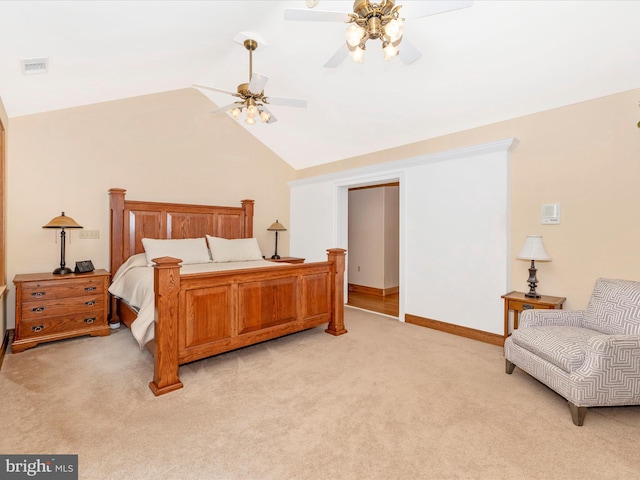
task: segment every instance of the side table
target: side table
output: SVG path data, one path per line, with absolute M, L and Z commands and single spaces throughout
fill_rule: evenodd
M 276 259 L 266 258 L 266 260 L 274 262 L 285 263 L 290 263 L 295 264 L 304 263 L 305 259 L 304 258 L 294 257 L 282 257 L 278 259 Z
M 542 295 L 541 297 L 537 298 L 526 297 L 524 292 L 513 291 L 501 296 L 504 300 L 504 338 L 506 339 L 509 334 L 509 311 L 513 311 L 514 315 L 513 330 L 517 329 L 518 325 L 519 313 L 525 310 L 532 309 L 562 309 L 566 298 L 564 297 L 559 297 Z

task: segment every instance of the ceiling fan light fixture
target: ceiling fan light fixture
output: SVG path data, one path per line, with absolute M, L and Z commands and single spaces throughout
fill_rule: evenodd
M 394 18 L 388 22 L 384 28 L 385 33 L 389 38 L 390 42 L 393 43 L 397 42 L 401 39 L 403 32 L 403 22 L 401 18 Z
M 348 44 L 352 47 L 356 47 L 360 44 L 362 39 L 366 32 L 364 28 L 353 22 L 347 29 L 346 34 L 346 40 Z
M 353 7 L 354 13 L 349 15 L 350 24 L 347 28 L 345 35 L 352 59 L 358 63 L 364 63 L 365 44 L 370 39 L 381 39 L 385 58 L 388 61 L 399 54 L 398 46 L 403 36 L 403 19 L 399 17 L 399 10 L 402 6 L 395 6 L 395 0 L 385 0 L 379 3 L 375 3 L 368 0 L 356 0 Z
M 266 109 L 265 105 L 270 103 L 264 93 L 264 87 L 269 79 L 267 76 L 253 72 L 252 54 L 258 47 L 257 41 L 252 39 L 246 39 L 243 43 L 244 47 L 249 51 L 249 82 L 238 85 L 236 93 L 204 85 L 196 84 L 192 85 L 195 87 L 211 90 L 232 95 L 240 100 L 228 105 L 219 108 L 211 113 L 224 113 L 228 112 L 235 120 L 239 120 L 242 113 L 246 108 L 246 116 L 245 123 L 249 125 L 255 125 L 258 115 L 263 123 L 274 123 L 278 120 Z M 282 105 L 302 108 L 306 108 L 306 100 L 283 98 L 275 98 L 275 103 Z
M 261 110 L 259 115 L 263 123 L 268 123 L 271 118 L 271 114 L 270 113 L 263 110 Z
M 355 47 L 355 49 L 351 50 L 349 55 L 350 55 L 354 62 L 359 63 L 364 63 L 364 55 L 366 47 L 363 43 Z
M 398 55 L 399 51 L 399 50 L 396 45 L 389 41 L 385 41 L 383 44 L 384 58 L 385 61 L 388 61 Z

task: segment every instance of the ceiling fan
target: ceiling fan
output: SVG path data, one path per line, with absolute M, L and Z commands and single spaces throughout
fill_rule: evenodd
M 286 9 L 284 13 L 285 20 L 304 21 L 344 22 L 350 24 L 346 33 L 346 41 L 325 64 L 323 67 L 334 68 L 341 64 L 347 56 L 351 56 L 353 60 L 362 64 L 367 40 L 380 38 L 386 61 L 398 55 L 405 64 L 411 64 L 421 57 L 422 53 L 407 40 L 403 38 L 403 23 L 405 19 L 401 18 L 399 12 L 403 5 L 395 5 L 395 0 L 382 0 L 379 4 L 368 0 L 355 0 L 353 4 L 353 13 L 298 9 Z M 413 19 L 468 7 L 474 2 L 470 0 L 432 0 L 410 2 L 406 5 L 408 18 Z
M 236 93 L 229 91 L 203 85 L 195 84 L 193 86 L 199 88 L 228 94 L 241 99 L 211 112 L 215 114 L 226 112 L 231 110 L 231 115 L 236 119 L 238 119 L 243 110 L 246 109 L 246 115 L 245 123 L 252 125 L 256 123 L 256 117 L 259 117 L 263 123 L 274 123 L 278 120 L 273 115 L 267 108 L 266 105 L 278 105 L 302 108 L 306 108 L 307 104 L 306 100 L 289 98 L 267 97 L 264 93 L 264 87 L 270 78 L 258 73 L 253 73 L 252 64 L 252 52 L 258 48 L 257 40 L 252 39 L 246 39 L 243 43 L 244 47 L 249 51 L 249 83 L 243 83 L 238 85 Z

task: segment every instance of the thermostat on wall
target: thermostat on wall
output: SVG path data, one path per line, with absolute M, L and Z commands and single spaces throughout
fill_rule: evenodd
M 560 204 L 542 204 L 542 224 L 560 224 Z

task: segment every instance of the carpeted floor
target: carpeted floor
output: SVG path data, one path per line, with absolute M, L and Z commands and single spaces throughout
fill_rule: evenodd
M 147 386 L 154 372 L 150 354 L 139 350 L 129 331 L 124 328 L 108 337 L 87 337 L 45 344 L 18 354 L 7 354 L 0 376 L 1 425 L 0 452 L 21 454 L 79 454 L 79 479 L 571 479 L 640 479 L 640 407 L 590 408 L 583 427 L 574 426 L 565 400 L 519 370 L 506 376 L 501 348 L 394 320 L 347 307 L 345 322 L 349 333 L 338 338 L 325 334 L 321 327 L 183 366 L 180 371 L 184 389 L 155 398 Z

